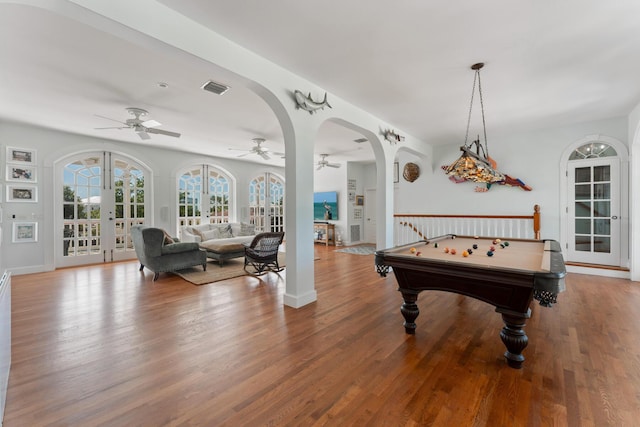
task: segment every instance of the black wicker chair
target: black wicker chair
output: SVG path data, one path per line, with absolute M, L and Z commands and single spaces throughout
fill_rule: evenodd
M 277 272 L 282 271 L 284 267 L 280 267 L 278 260 L 278 250 L 283 241 L 285 232 L 266 232 L 256 235 L 250 244 L 245 246 L 245 251 L 244 270 L 248 273 L 255 275 L 260 275 L 270 271 Z M 251 266 L 254 271 L 248 271 L 246 266 Z

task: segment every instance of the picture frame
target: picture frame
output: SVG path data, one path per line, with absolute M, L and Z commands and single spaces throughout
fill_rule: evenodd
M 14 222 L 13 224 L 12 243 L 28 243 L 37 242 L 38 238 L 38 231 L 37 222 Z
M 7 202 L 22 202 L 33 203 L 37 202 L 37 186 L 33 185 L 13 184 L 6 184 L 6 198 Z
M 356 206 L 363 206 L 364 204 L 364 196 L 362 195 L 356 195 Z
M 12 163 L 24 165 L 36 165 L 36 150 L 8 146 L 6 149 L 6 163 Z
M 399 183 L 399 162 L 394 162 L 393 171 L 393 183 Z
M 6 164 L 6 181 L 29 182 L 33 183 L 37 182 L 37 168 L 31 165 L 11 164 Z

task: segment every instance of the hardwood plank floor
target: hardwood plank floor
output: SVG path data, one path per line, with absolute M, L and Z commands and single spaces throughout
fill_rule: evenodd
M 150 272 L 138 273 L 138 262 L 124 262 L 12 277 L 12 361 L 4 426 L 158 426 L 359 425 L 418 426 L 637 426 L 640 402 L 640 284 L 625 280 L 573 274 L 567 276 L 567 290 L 551 310 L 534 304 L 526 329 L 529 339 L 523 370 L 509 369 L 503 358 L 504 347 L 498 335 L 503 322 L 492 306 L 470 298 L 443 292 L 422 292 L 418 301 L 421 311 L 415 336 L 405 335 L 399 308 L 402 301 L 393 275 L 380 279 L 373 268 L 373 256 L 334 253 L 333 248 L 315 245 L 319 260 L 315 262 L 317 301 L 298 310 L 283 306 L 284 276 L 243 277 L 198 287 L 166 273 L 155 283 Z

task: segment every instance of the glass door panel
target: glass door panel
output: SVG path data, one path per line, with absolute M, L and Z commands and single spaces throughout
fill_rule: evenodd
M 128 259 L 135 257 L 130 235 L 131 225 L 144 223 L 145 202 L 144 191 L 145 182 L 143 169 L 131 160 L 116 156 L 107 152 L 79 154 L 59 163 L 57 167 L 62 177 L 61 194 L 61 216 L 58 220 L 60 225 L 62 245 L 60 253 L 56 252 L 56 266 L 68 266 Z
M 572 261 L 598 264 L 615 265 L 619 264 L 619 221 L 616 215 L 619 206 L 618 193 L 618 182 L 611 179 L 618 176 L 618 166 L 617 159 L 607 159 L 569 162 L 569 194 L 571 199 L 569 204 L 570 232 L 568 255 L 567 260 Z

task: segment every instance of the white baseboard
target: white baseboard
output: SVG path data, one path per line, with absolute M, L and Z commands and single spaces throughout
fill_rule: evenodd
M 604 268 L 592 268 L 581 266 L 566 265 L 567 272 L 572 273 L 593 275 L 605 277 L 619 278 L 626 279 L 630 279 L 630 271 L 608 269 Z

